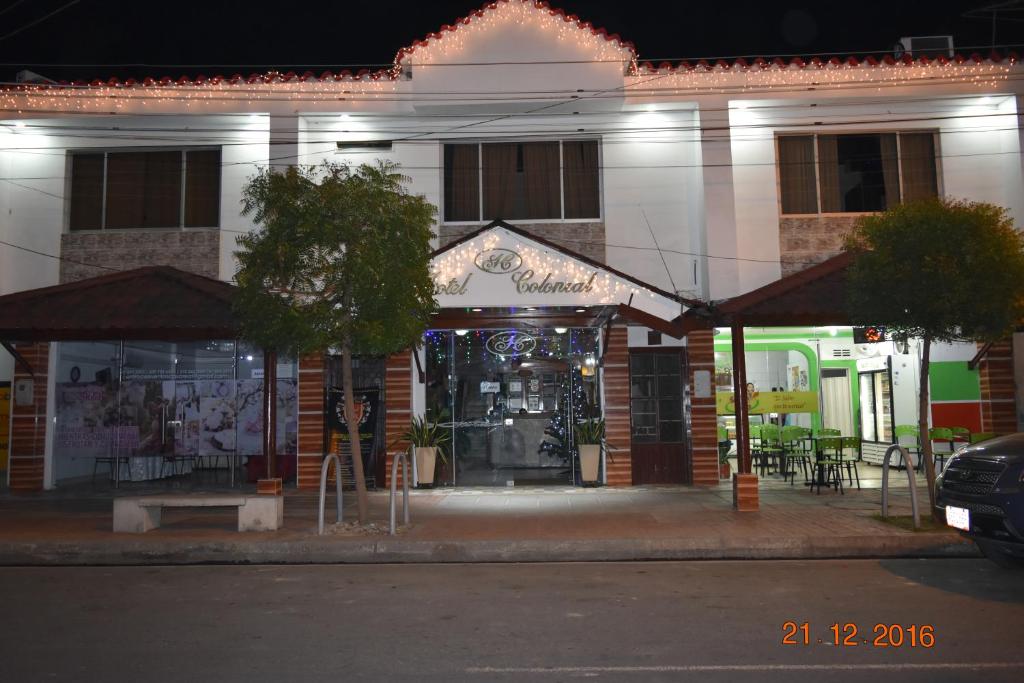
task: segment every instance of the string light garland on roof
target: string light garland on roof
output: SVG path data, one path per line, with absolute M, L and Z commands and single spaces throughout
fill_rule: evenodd
M 958 84 L 992 88 L 1019 70 L 1017 54 L 945 58 L 911 57 L 805 59 L 743 59 L 638 65 L 635 46 L 619 37 L 548 4 L 531 0 L 497 0 L 398 51 L 393 65 L 388 69 L 315 73 L 271 72 L 250 75 L 147 78 L 51 84 L 17 84 L 0 89 L 0 108 L 21 112 L 116 113 L 148 108 L 174 113 L 195 109 L 204 112 L 230 112 L 251 102 L 272 101 L 298 102 L 393 101 L 398 97 L 416 95 L 403 76 L 403 66 L 448 64 L 477 37 L 510 25 L 525 26 L 587 49 L 595 62 L 625 63 L 623 91 L 628 95 L 651 97 L 645 91 L 652 78 L 657 78 L 657 96 L 737 93 L 819 87 L 835 89 L 908 85 L 917 83 Z
M 532 0 L 497 0 L 449 25 L 443 25 L 440 30 L 399 50 L 395 58 L 395 67 L 400 70 L 403 63 L 426 65 L 447 62 L 464 50 L 467 44 L 482 33 L 512 24 L 527 27 L 555 37 L 559 42 L 570 43 L 589 50 L 596 61 L 624 62 L 635 74 L 637 54 L 633 44 L 622 40 L 617 34 L 609 34 L 606 30 L 551 6 L 546 2 L 536 2 Z

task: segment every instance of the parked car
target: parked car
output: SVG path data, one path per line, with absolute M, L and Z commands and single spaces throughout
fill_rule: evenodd
M 963 535 L 973 540 L 985 556 L 1000 565 L 1024 568 L 1024 432 L 974 444 L 959 451 L 952 457 L 936 481 L 936 508 L 950 526 L 960 529 Z

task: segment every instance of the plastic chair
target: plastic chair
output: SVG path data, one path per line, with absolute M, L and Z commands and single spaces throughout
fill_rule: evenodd
M 854 483 L 854 474 L 856 477 L 857 488 L 860 489 L 859 474 L 857 463 L 861 461 L 862 457 L 862 441 L 860 437 L 851 437 L 841 437 L 840 454 L 847 471 L 848 478 L 851 485 Z M 853 451 L 852 455 L 847 452 Z
M 763 476 L 778 468 L 779 459 L 783 452 L 780 428 L 776 424 L 767 423 L 761 426 L 761 443 L 762 465 L 761 472 Z
M 972 444 L 977 443 L 991 439 L 997 436 L 995 433 L 989 432 L 978 432 L 970 434 L 970 443 Z
M 782 474 L 784 478 L 790 478 L 791 487 L 795 482 L 796 466 L 798 462 L 803 472 L 805 482 L 809 481 L 808 473 L 811 465 L 810 454 L 806 441 L 808 429 L 797 426 L 787 426 L 782 428 L 781 435 L 782 457 L 784 462 Z
M 822 485 L 833 487 L 844 495 L 842 468 L 843 464 L 842 455 L 842 437 L 828 436 L 817 439 L 817 449 L 815 465 L 816 469 L 816 476 L 812 483 L 813 489 L 816 485 L 819 496 Z
M 923 461 L 921 457 L 919 426 L 915 425 L 904 424 L 894 426 L 894 433 L 895 443 L 903 446 L 907 449 L 908 453 L 917 458 L 916 469 L 921 472 Z M 900 453 L 901 462 L 896 465 L 904 467 L 908 465 L 902 461 L 902 453 Z
M 929 439 L 933 444 L 933 457 L 937 467 L 937 472 L 941 472 L 944 467 L 945 461 L 947 456 L 951 456 L 954 451 L 954 434 L 952 429 L 943 427 L 934 427 L 929 430 Z M 949 451 L 942 451 L 936 452 L 934 449 L 934 443 L 936 441 L 948 443 Z

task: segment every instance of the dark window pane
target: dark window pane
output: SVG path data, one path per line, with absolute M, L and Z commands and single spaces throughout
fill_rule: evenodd
M 658 395 L 663 398 L 676 397 L 680 396 L 682 392 L 682 383 L 679 375 L 662 375 L 658 377 Z
M 656 416 L 657 408 L 657 402 L 653 400 L 635 399 L 631 401 L 631 410 L 636 414 L 647 414 L 652 416 Z
M 482 166 L 484 196 L 483 219 L 557 219 L 561 217 L 559 166 L 559 142 L 538 142 L 534 143 L 500 143 L 483 145 Z
M 676 421 L 663 421 L 659 423 L 659 441 L 664 442 L 681 442 L 683 438 L 682 422 Z
M 598 141 L 569 141 L 563 143 L 564 191 L 565 218 L 600 218 L 598 153 Z
M 106 228 L 111 229 L 176 227 L 180 225 L 181 175 L 182 152 L 178 151 L 158 152 L 112 153 L 108 155 L 107 167 Z
M 900 159 L 903 183 L 903 201 L 907 202 L 925 198 L 937 196 L 937 177 L 934 144 L 934 135 L 930 133 L 919 133 L 907 134 L 900 134 Z
M 631 354 L 631 373 L 636 374 L 653 374 L 654 370 L 654 356 L 651 354 L 635 354 Z
M 93 230 L 102 228 L 103 174 L 103 154 L 76 154 L 71 157 L 70 221 L 69 226 L 71 230 Z
M 818 212 L 815 166 L 814 140 L 813 136 L 785 136 L 778 139 L 781 204 L 783 214 L 810 214 Z
M 894 188 L 892 181 L 895 159 L 894 150 L 888 142 L 895 136 L 865 135 L 835 135 L 835 186 L 828 189 L 834 194 L 834 202 L 842 212 L 869 212 L 885 210 L 888 206 L 887 191 L 895 190 L 896 196 L 894 201 L 898 201 L 898 184 Z M 883 162 L 883 138 L 887 138 L 885 142 L 885 150 Z M 824 199 L 826 189 L 823 184 L 822 193 Z
M 631 378 L 631 397 L 640 398 L 652 397 L 656 396 L 655 389 L 655 378 L 652 376 L 635 376 Z
M 659 374 L 672 374 L 679 375 L 681 367 L 680 355 L 674 354 L 661 354 L 657 355 L 657 370 Z
M 659 401 L 659 415 L 661 420 L 680 420 L 682 415 L 682 404 L 680 400 L 674 399 L 663 399 Z
M 185 227 L 219 227 L 220 195 L 220 164 L 221 154 L 219 150 L 203 150 L 186 152 Z
M 449 221 L 480 221 L 479 190 L 479 146 L 475 144 L 444 145 L 444 197 L 445 211 L 444 220 Z

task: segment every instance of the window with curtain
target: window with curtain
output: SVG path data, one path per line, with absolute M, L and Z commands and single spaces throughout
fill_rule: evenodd
M 882 212 L 898 203 L 938 195 L 934 133 L 921 133 L 899 133 L 783 136 L 778 139 L 780 201 L 783 214 Z
M 221 150 L 178 150 L 77 153 L 71 156 L 70 191 L 70 230 L 78 230 L 201 227 L 219 227 Z
M 523 220 L 600 219 L 598 140 L 556 141 L 445 144 L 444 149 L 444 220 L 450 222 L 498 219 Z

